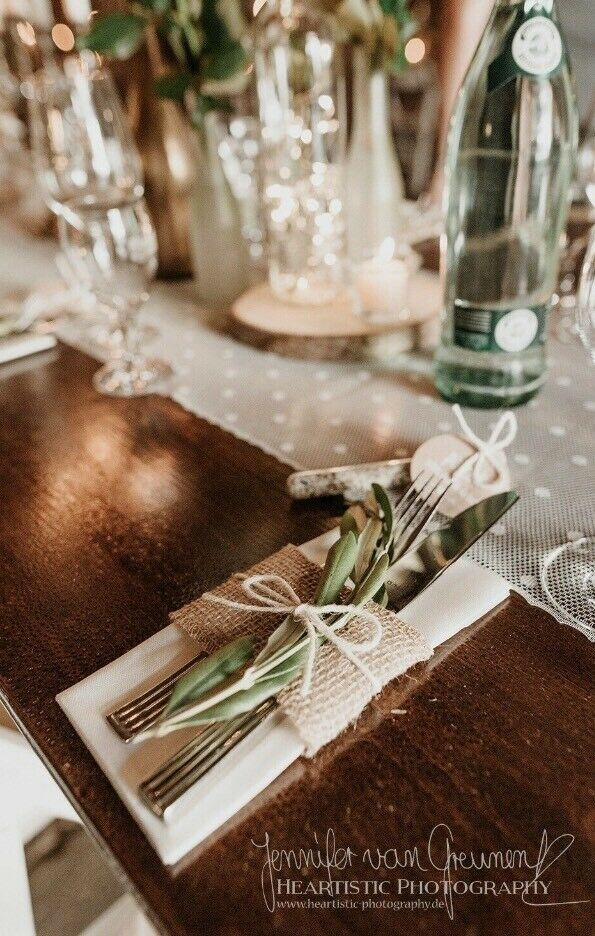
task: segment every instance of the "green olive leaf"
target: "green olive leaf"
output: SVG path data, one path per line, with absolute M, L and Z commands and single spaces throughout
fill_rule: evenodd
M 202 73 L 203 80 L 206 82 L 216 81 L 217 82 L 223 81 L 233 76 L 247 65 L 247 57 L 244 49 L 239 43 L 231 42 L 214 53 L 205 67 Z
M 358 542 L 358 548 L 354 573 L 356 582 L 359 584 L 366 574 L 371 564 L 374 560 L 376 551 L 383 531 L 383 525 L 381 520 L 374 516 L 369 518 Z
M 165 13 L 171 8 L 172 0 L 136 0 L 136 2 L 147 9 L 157 13 Z
M 393 527 L 393 512 L 389 497 L 385 489 L 379 484 L 373 483 L 372 486 L 375 498 L 382 513 L 383 535 L 383 540 L 385 545 L 390 541 Z
M 176 682 L 171 696 L 164 712 L 165 716 L 172 714 L 185 705 L 197 699 L 233 674 L 248 661 L 254 652 L 255 638 L 250 636 L 240 638 L 224 646 L 198 663 Z
M 172 72 L 174 71 L 162 75 L 155 79 L 153 85 L 155 92 L 159 97 L 176 101 L 182 103 L 186 93 L 193 81 L 193 76 L 187 73 L 180 71 Z
M 263 648 L 256 657 L 254 661 L 255 666 L 269 659 L 282 648 L 287 648 L 293 644 L 304 632 L 304 627 L 303 622 L 296 621 L 290 613 L 285 619 L 273 632 Z
M 389 556 L 384 552 L 378 559 L 361 582 L 353 595 L 351 600 L 354 605 L 362 606 L 366 604 L 384 585 L 389 567 Z
M 359 527 L 355 516 L 350 508 L 344 513 L 340 523 L 340 532 L 342 536 L 352 531 L 357 538 L 359 535 Z
M 380 589 L 373 597 L 372 599 L 375 603 L 384 608 L 387 608 L 389 598 L 385 583 Z
M 314 603 L 319 606 L 336 603 L 347 580 L 353 571 L 357 552 L 357 541 L 354 532 L 350 531 L 341 537 L 331 548 L 328 553 L 322 576 L 314 597 Z
M 275 677 L 259 680 L 249 689 L 240 690 L 224 700 L 184 720 L 176 723 L 176 729 L 216 721 L 225 721 L 237 716 L 251 711 L 286 686 L 290 680 L 284 671 Z M 168 725 L 166 720 L 160 724 L 161 733 L 166 733 Z

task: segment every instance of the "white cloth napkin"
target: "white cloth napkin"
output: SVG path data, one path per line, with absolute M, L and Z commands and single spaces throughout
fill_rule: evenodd
M 57 343 L 56 338 L 51 334 L 24 333 L 4 338 L 0 341 L 0 364 L 19 359 L 37 353 L 54 348 Z
M 303 753 L 303 743 L 289 721 L 276 711 L 189 791 L 167 823 L 153 815 L 137 796 L 137 785 L 192 736 L 192 731 L 182 731 L 160 739 L 153 739 L 138 747 L 124 744 L 107 723 L 105 715 L 160 680 L 196 654 L 196 645 L 184 631 L 174 625 L 169 625 L 136 648 L 57 696 L 58 703 L 166 865 L 175 864 L 263 790 Z M 434 648 L 491 610 L 507 597 L 510 588 L 503 578 L 463 558 L 445 572 L 440 579 L 398 614 L 402 619 L 418 629 Z M 335 535 L 331 533 L 300 547 L 306 557 L 321 564 Z

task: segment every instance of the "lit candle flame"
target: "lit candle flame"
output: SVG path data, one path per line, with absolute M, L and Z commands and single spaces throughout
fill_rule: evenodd
M 376 256 L 376 260 L 380 263 L 386 263 L 393 259 L 395 251 L 396 243 L 394 238 L 389 236 L 384 239 L 378 249 Z

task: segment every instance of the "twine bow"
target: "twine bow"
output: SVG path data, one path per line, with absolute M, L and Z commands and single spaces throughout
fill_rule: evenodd
M 244 578 L 241 585 L 243 591 L 254 603 L 244 603 L 220 596 L 208 594 L 203 596 L 205 600 L 238 610 L 256 612 L 262 614 L 289 614 L 303 622 L 309 642 L 308 653 L 302 677 L 301 695 L 305 697 L 310 691 L 319 637 L 323 638 L 336 647 L 369 681 L 376 693 L 383 687 L 373 673 L 359 657 L 375 649 L 382 639 L 382 623 L 376 614 L 362 607 L 336 604 L 318 606 L 302 601 L 289 582 L 278 574 L 257 574 Z M 342 636 L 337 632 L 349 622 L 358 619 L 365 622 L 373 627 L 373 635 L 366 640 L 357 642 Z M 256 665 L 247 668 L 242 679 L 244 688 L 251 688 L 258 676 Z M 337 621 L 326 623 L 325 617 L 341 614 Z
M 502 481 L 503 470 L 501 462 L 497 459 L 496 454 L 509 446 L 515 439 L 518 426 L 515 414 L 510 411 L 504 412 L 497 422 L 488 440 L 482 440 L 473 431 L 467 422 L 459 405 L 455 404 L 452 408 L 465 437 L 473 446 L 477 450 L 453 473 L 453 482 L 461 473 L 470 471 L 473 483 L 478 487 L 487 490 L 498 490 Z M 482 470 L 485 470 L 486 462 L 492 467 L 496 474 L 494 481 L 488 482 L 482 479 Z

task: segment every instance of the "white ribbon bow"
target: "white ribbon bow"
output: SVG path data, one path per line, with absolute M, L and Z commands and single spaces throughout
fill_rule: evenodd
M 505 411 L 497 422 L 488 440 L 484 441 L 477 436 L 470 427 L 465 418 L 459 405 L 455 404 L 452 409 L 466 438 L 477 451 L 452 474 L 453 481 L 463 472 L 471 471 L 471 477 L 473 482 L 478 488 L 488 490 L 498 490 L 502 480 L 502 465 L 496 457 L 496 453 L 508 447 L 515 439 L 518 426 L 515 414 L 510 411 Z M 486 461 L 494 470 L 497 476 L 493 482 L 482 481 L 482 470 L 485 469 Z
M 383 631 L 381 622 L 377 615 L 363 607 L 335 604 L 319 606 L 302 601 L 289 582 L 281 576 L 274 574 L 257 574 L 244 578 L 241 586 L 246 595 L 256 603 L 249 604 L 210 594 L 203 595 L 206 600 L 239 610 L 269 614 L 290 614 L 303 621 L 309 641 L 308 654 L 304 669 L 301 687 L 301 696 L 309 695 L 317 649 L 317 637 L 321 636 L 334 645 L 369 681 L 376 693 L 383 687 L 359 656 L 375 649 L 381 642 Z M 373 635 L 367 640 L 356 642 L 341 636 L 338 631 L 350 621 L 358 619 L 364 621 L 373 627 Z M 250 688 L 258 678 L 254 667 L 249 667 L 241 680 L 245 688 Z M 328 615 L 341 614 L 340 620 L 329 625 L 324 620 Z

